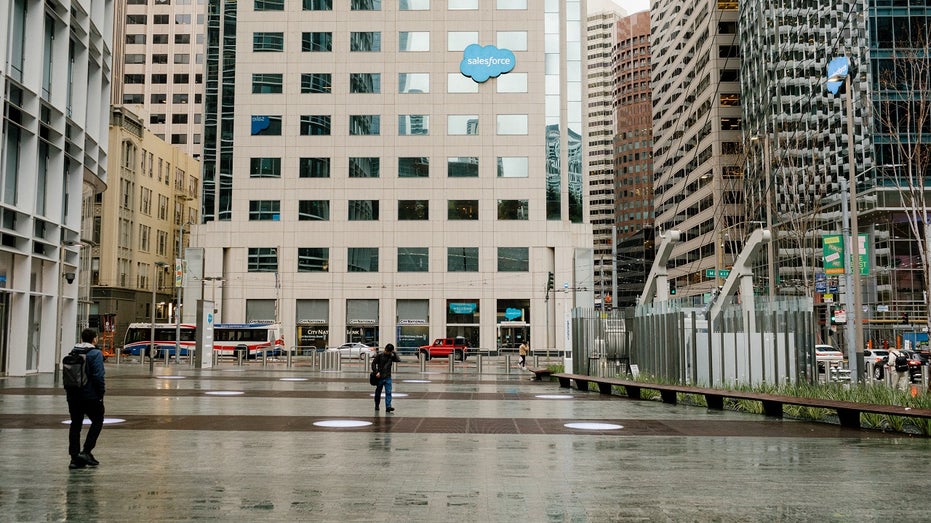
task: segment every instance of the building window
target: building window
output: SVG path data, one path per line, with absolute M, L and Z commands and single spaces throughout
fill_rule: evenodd
M 448 10 L 477 10 L 478 6 L 479 0 L 448 0 L 447 3 Z
M 184 124 L 188 123 L 188 115 L 186 114 L 173 114 L 172 117 L 172 123 L 175 124 Z
M 449 247 L 447 250 L 447 272 L 479 272 L 478 255 L 478 247 Z
M 429 272 L 429 249 L 426 247 L 398 247 L 397 252 L 397 272 Z
M 429 220 L 429 200 L 398 200 L 398 220 L 402 221 L 407 220 Z
M 498 210 L 498 220 L 529 220 L 529 200 L 498 200 L 497 204 Z
M 418 94 L 430 92 L 430 77 L 429 73 L 399 73 L 398 78 L 398 92 L 401 94 Z
M 448 220 L 478 220 L 478 200 L 448 200 Z
M 347 268 L 348 272 L 378 272 L 378 248 L 348 248 L 348 264 Z
M 497 0 L 497 9 L 502 10 L 527 10 L 527 0 Z
M 477 31 L 468 31 L 464 32 L 458 31 L 452 31 L 447 33 L 447 51 L 457 52 L 461 52 L 470 45 L 479 43 L 479 35 Z
M 447 177 L 479 177 L 479 161 L 478 157 L 449 157 L 447 160 Z
M 250 158 L 250 178 L 280 178 L 281 174 L 281 158 L 266 157 Z
M 280 136 L 282 131 L 282 116 L 252 115 L 251 135 L 256 136 Z
M 169 34 L 154 34 L 152 44 L 169 44 Z M 166 24 L 167 22 L 167 14 L 166 16 Z
M 429 135 L 429 127 L 430 119 L 429 115 L 398 115 L 398 136 L 413 135 Z
M 524 93 L 528 92 L 528 77 L 527 73 L 514 73 L 512 72 L 498 77 L 495 82 L 496 88 L 496 92 L 501 93 Z
M 429 177 L 429 157 L 402 157 L 398 159 L 398 175 L 400 178 L 415 177 Z
M 330 158 L 320 157 L 316 158 L 299 158 L 299 178 L 330 178 Z
M 399 52 L 426 52 L 430 50 L 430 32 L 411 32 L 403 31 L 399 33 Z
M 328 272 L 329 252 L 329 248 L 298 248 L 298 272 Z
M 349 115 L 349 135 L 380 135 L 380 115 Z
M 145 84 L 145 74 L 124 74 L 124 84 Z
M 377 221 L 379 218 L 379 200 L 349 200 L 348 204 L 348 221 Z
M 174 74 L 173 77 L 173 83 L 178 84 L 185 84 L 189 83 L 189 75 L 187 74 Z
M 302 35 L 302 52 L 328 52 L 332 51 L 332 32 L 304 32 Z
M 447 115 L 447 135 L 479 135 L 479 122 L 478 115 Z
M 282 52 L 284 49 L 284 37 L 282 32 L 255 32 L 253 35 L 253 52 Z
M 271 248 L 248 248 L 248 272 L 277 272 L 278 266 L 278 262 L 277 249 L 273 247 Z
M 525 178 L 529 176 L 529 161 L 528 157 L 497 157 L 497 177 L 502 178 Z
M 176 53 L 173 58 L 173 64 L 190 64 L 190 55 L 183 53 Z
M 332 0 L 303 0 L 303 10 L 308 11 L 332 11 Z
M 179 144 L 187 144 L 187 135 L 179 133 L 173 133 L 170 137 L 170 143 L 178 145 Z
M 507 49 L 513 51 L 528 51 L 528 33 L 525 31 L 498 31 L 496 34 L 496 46 L 501 49 Z
M 381 11 L 381 0 L 351 0 L 350 4 L 351 10 L 356 11 Z
M 329 209 L 329 201 L 325 200 L 301 200 L 299 203 L 299 221 L 329 221 L 330 214 Z
M 350 52 L 381 52 L 381 32 L 350 32 Z
M 312 136 L 331 135 L 331 115 L 302 115 L 300 119 L 300 134 L 304 136 Z
M 284 11 L 284 0 L 254 0 L 254 11 Z
M 327 94 L 331 93 L 332 85 L 332 75 L 329 73 L 302 73 L 301 78 L 301 94 Z
M 283 75 L 279 73 L 260 73 L 252 75 L 252 94 L 281 94 L 283 90 Z
M 497 252 L 497 267 L 498 272 L 525 272 L 529 271 L 529 248 L 525 247 L 498 247 Z
M 349 157 L 349 170 L 348 174 L 349 178 L 376 178 L 380 177 L 380 157 Z
M 144 104 L 144 95 L 140 93 L 138 94 L 123 94 L 123 104 Z
M 464 76 L 460 73 L 449 73 L 447 76 L 447 93 L 478 93 L 478 84 L 469 77 Z M 502 75 L 498 77 L 497 81 L 500 82 L 501 79 L 510 75 Z
M 519 114 L 517 115 L 497 115 L 496 120 L 497 123 L 496 130 L 497 135 L 528 135 L 528 115 Z
M 350 93 L 357 94 L 377 94 L 381 92 L 380 85 L 381 75 L 378 73 L 350 73 Z
M 251 200 L 249 207 L 249 221 L 280 221 L 280 201 L 276 200 Z

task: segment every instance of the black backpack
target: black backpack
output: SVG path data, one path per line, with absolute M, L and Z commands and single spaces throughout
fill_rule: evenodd
M 899 372 L 903 372 L 909 369 L 908 360 L 907 356 L 900 352 L 899 352 L 894 361 L 894 365 L 895 371 Z
M 86 353 L 73 350 L 62 359 L 62 381 L 65 390 L 82 390 L 88 382 Z

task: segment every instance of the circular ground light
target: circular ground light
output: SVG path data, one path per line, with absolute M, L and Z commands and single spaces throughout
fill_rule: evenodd
M 614 430 L 623 429 L 623 426 L 615 424 L 603 423 L 579 422 L 577 423 L 570 423 L 564 424 L 565 427 L 573 429 L 590 430 Z
M 122 423 L 126 421 L 125 419 L 115 418 L 104 418 L 103 424 L 111 424 Z M 83 421 L 83 425 L 90 425 L 91 423 L 90 419 L 85 418 Z M 62 423 L 63 424 L 71 425 L 71 420 L 63 420 Z
M 410 379 L 406 380 L 402 380 L 403 383 L 431 383 L 431 380 L 419 380 Z
M 404 393 L 393 393 L 392 396 L 393 398 L 402 397 L 408 397 L 408 394 Z M 374 393 L 372 393 L 371 392 L 370 397 L 374 397 Z
M 327 420 L 313 423 L 314 426 L 333 428 L 354 428 L 368 426 L 372 424 L 371 422 L 355 420 Z
M 295 382 L 308 381 L 308 379 L 306 378 L 282 378 L 278 381 Z
M 208 391 L 203 394 L 209 395 L 222 396 L 231 396 L 242 395 L 245 393 L 242 391 Z
M 173 375 L 162 375 L 160 376 L 156 376 L 157 379 L 183 379 L 187 378 L 185 376 Z
M 574 397 L 571 395 L 537 395 L 534 397 L 538 398 L 543 399 L 571 399 Z

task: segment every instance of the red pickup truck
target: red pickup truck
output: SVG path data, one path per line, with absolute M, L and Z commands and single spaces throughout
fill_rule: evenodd
M 426 360 L 436 357 L 447 357 L 451 354 L 454 354 L 455 359 L 461 361 L 465 360 L 470 349 L 465 338 L 460 337 L 454 338 L 438 338 L 434 340 L 432 344 L 419 347 L 419 351 L 422 357 Z

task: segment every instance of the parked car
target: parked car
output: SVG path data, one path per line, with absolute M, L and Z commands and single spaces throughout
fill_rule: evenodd
M 335 348 L 328 349 L 328 351 L 338 351 L 340 354 L 340 358 L 353 358 L 364 359 L 366 354 L 369 354 L 373 358 L 378 349 L 359 342 L 354 342 L 352 343 L 347 343 Z
M 839 366 L 844 357 L 842 352 L 830 345 L 822 344 L 815 345 L 815 356 L 819 371 L 824 373 L 826 364 L 832 366 Z
M 864 351 L 864 360 L 866 364 L 873 364 L 872 374 L 875 380 L 880 380 L 884 379 L 885 366 L 887 361 L 888 361 L 889 351 L 884 349 L 868 349 Z M 865 370 L 869 369 L 868 365 Z
M 917 351 L 907 350 L 902 351 L 909 359 L 908 363 L 909 365 L 909 378 L 912 383 L 920 383 L 922 378 L 922 370 L 923 366 L 928 365 L 929 358 Z

